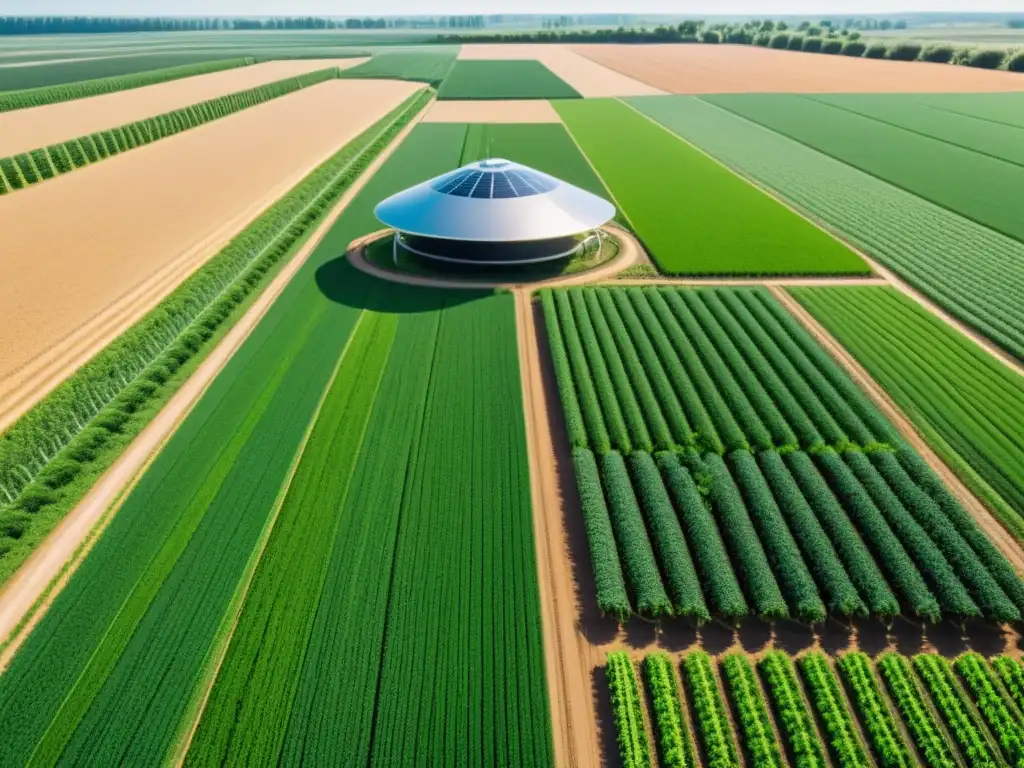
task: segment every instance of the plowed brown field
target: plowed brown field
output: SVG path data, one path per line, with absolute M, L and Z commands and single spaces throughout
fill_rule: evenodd
M 5 232 L 4 278 L 0 287 L 0 430 L 153 306 L 263 210 L 320 163 L 420 88 L 419 84 L 395 81 L 332 80 L 7 196 L 0 198 L 0 231 Z
M 596 45 L 571 45 L 572 50 L 604 66 L 670 93 L 687 94 L 766 92 L 816 93 L 869 92 L 981 92 L 1024 91 L 1024 75 L 929 63 L 858 59 L 834 55 L 772 50 L 753 46 L 660 44 L 646 45 Z
M 181 79 L 155 85 L 88 98 L 0 114 L 0 157 L 5 157 L 122 125 L 215 98 L 291 77 L 331 67 L 349 68 L 367 59 L 272 61 L 220 72 Z

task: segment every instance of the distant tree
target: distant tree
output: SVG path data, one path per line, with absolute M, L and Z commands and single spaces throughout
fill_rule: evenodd
M 953 46 L 940 44 L 934 44 L 927 47 L 920 53 L 920 59 L 923 61 L 946 64 L 952 61 L 956 52 Z
M 800 23 L 796 31 L 807 31 L 810 26 L 810 21 L 804 21 Z
M 873 43 L 865 50 L 864 55 L 866 58 L 879 59 L 885 58 L 888 53 L 888 46 L 883 43 Z
M 842 45 L 841 55 L 855 57 L 861 57 L 865 54 L 867 47 L 865 43 L 858 41 L 849 41 Z
M 894 23 L 894 29 L 899 30 L 903 30 L 907 29 L 908 25 L 907 20 L 899 20 Z
M 888 53 L 888 58 L 900 61 L 915 61 L 920 57 L 923 47 L 921 44 L 909 42 L 900 42 L 893 46 Z
M 717 44 L 721 42 L 721 36 L 718 30 L 706 30 L 702 33 L 701 40 L 702 42 L 708 44 Z
M 798 51 L 803 49 L 804 37 L 801 35 L 794 35 L 789 39 L 788 49 Z
M 1007 58 L 1007 52 L 1003 50 L 991 49 L 976 49 L 970 55 L 964 63 L 967 66 L 985 69 L 996 69 L 1000 67 Z
M 770 40 L 769 47 L 775 49 L 785 49 L 789 47 L 790 37 L 787 33 L 779 33 L 772 36 Z
M 823 42 L 821 50 L 822 53 L 835 55 L 841 53 L 844 47 L 842 40 L 838 39 L 830 39 Z
M 760 32 L 755 36 L 754 41 L 754 45 L 762 47 L 768 47 L 770 43 L 771 39 L 771 34 L 767 32 Z
M 816 53 L 821 52 L 823 42 L 820 37 L 807 37 L 803 42 L 802 50 L 808 52 Z

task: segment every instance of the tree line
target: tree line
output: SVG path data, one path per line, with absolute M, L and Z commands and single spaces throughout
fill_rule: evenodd
M 806 21 L 792 27 L 784 21 L 758 20 L 732 24 L 708 24 L 704 21 L 688 20 L 673 26 L 663 25 L 654 28 L 582 29 L 550 29 L 539 31 L 463 35 L 457 34 L 441 34 L 435 40 L 442 43 L 484 42 L 547 43 L 658 43 L 751 45 L 775 49 L 903 61 L 921 61 L 1024 72 L 1024 50 L 959 46 L 947 43 L 928 44 L 912 41 L 865 40 L 856 24 L 837 26 L 833 21 L 824 20 L 816 24 Z
M 0 17 L 0 35 L 38 35 L 226 30 L 306 30 L 329 29 L 480 29 L 486 26 L 485 16 L 480 15 L 373 18 L 272 17 L 263 19 L 218 17 L 175 18 L 148 17 L 128 18 L 80 16 L 56 16 L 42 17 L 14 16 Z

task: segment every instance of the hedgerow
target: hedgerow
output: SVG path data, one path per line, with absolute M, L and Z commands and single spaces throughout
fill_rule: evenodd
M 665 591 L 654 554 L 623 458 L 618 453 L 608 453 L 600 459 L 602 480 L 610 510 L 612 523 L 636 611 L 650 617 L 673 613 L 673 606 Z
M 941 615 L 940 605 L 932 594 L 917 568 L 900 541 L 857 478 L 839 455 L 832 452 L 822 452 L 816 456 L 818 466 L 826 477 L 843 506 L 851 516 L 878 564 L 884 570 L 889 582 L 905 601 L 905 606 L 916 615 L 931 622 L 939 622 Z
M 809 570 L 756 461 L 750 453 L 737 451 L 728 456 L 733 477 L 741 490 L 749 512 L 767 556 L 772 565 L 777 580 L 789 605 L 791 615 L 807 623 L 824 621 L 826 614 L 825 608 Z
M 868 610 L 847 573 L 835 549 L 786 465 L 782 456 L 774 451 L 760 452 L 757 457 L 761 472 L 768 483 L 810 570 L 827 603 L 829 612 L 842 616 L 867 616 Z
M 683 468 L 677 456 L 670 453 L 662 453 L 655 458 L 673 502 L 692 550 L 695 563 L 705 595 L 716 615 L 729 620 L 738 620 L 748 615 L 749 610 L 714 518 L 704 499 L 687 470 Z
M 0 94 L 0 112 L 45 105 L 161 83 L 185 77 L 201 75 L 254 64 L 256 59 L 249 57 L 193 64 L 147 71 L 127 75 L 96 79 L 16 91 L 10 91 Z
M 133 128 L 144 129 L 145 141 L 128 143 L 124 138 L 122 144 L 110 130 L 69 140 L 45 149 L 41 148 L 16 155 L 11 159 L 20 170 L 25 184 L 30 185 L 83 166 L 129 150 L 137 146 L 170 136 L 220 118 L 338 76 L 338 68 L 330 68 L 254 87 L 245 91 L 212 99 L 199 105 L 182 108 L 120 127 L 122 132 Z M 62 160 L 51 166 L 49 156 L 63 148 L 68 151 L 73 169 Z M 0 160 L 0 170 L 10 180 L 6 165 Z
M 738 490 L 723 459 L 715 454 L 706 458 L 705 465 L 711 477 L 709 497 L 721 524 L 723 537 L 728 545 L 734 566 L 740 575 L 756 614 L 765 620 L 789 618 L 789 611 L 762 545 Z
M 554 366 L 559 395 L 570 443 L 574 448 L 586 448 L 589 444 L 586 429 L 575 388 L 569 359 L 559 322 L 552 292 L 546 289 L 540 293 L 548 339 L 548 345 Z
M 631 611 L 618 551 L 607 505 L 604 496 L 596 460 L 591 452 L 584 448 L 573 448 L 573 462 L 594 574 L 598 606 L 602 612 L 624 620 Z
M 672 598 L 676 615 L 695 619 L 699 624 L 711 619 L 692 560 L 676 514 L 657 468 L 650 454 L 635 451 L 628 459 L 634 487 L 660 564 L 664 573 L 667 588 Z
M 647 732 L 643 718 L 641 700 L 634 669 L 628 654 L 622 651 L 609 653 L 605 671 L 611 695 L 612 709 L 618 735 L 619 750 L 623 768 L 643 768 L 651 764 Z
M 89 487 L 89 482 L 100 474 L 154 414 L 149 406 L 156 400 L 166 400 L 181 382 L 173 375 L 197 355 L 226 320 L 264 280 L 277 262 L 291 253 L 340 196 L 430 97 L 425 91 L 410 98 L 328 160 L 259 217 L 134 326 L 77 371 L 17 421 L 0 440 L 0 500 L 8 503 L 0 512 L 0 521 L 51 505 L 45 525 L 53 526 Z M 57 458 L 74 460 L 83 466 L 79 476 L 69 485 L 52 491 L 37 480 L 49 463 Z M 0 581 L 6 580 L 44 533 L 36 530 L 21 543 L 0 541 Z
M 603 317 L 599 312 L 592 320 L 588 306 L 581 292 L 571 291 L 567 294 L 572 307 L 573 314 L 599 400 L 612 447 L 622 453 L 629 453 L 635 444 L 640 450 L 651 445 L 647 429 L 635 400 L 631 384 Z M 600 337 L 595 331 L 600 328 Z
M 568 296 L 565 292 L 554 292 L 554 303 L 557 310 L 559 324 L 571 367 L 572 376 L 586 428 L 590 446 L 595 453 L 606 454 L 611 448 L 610 441 L 595 389 L 594 384 L 581 341 L 579 329 L 574 320 Z

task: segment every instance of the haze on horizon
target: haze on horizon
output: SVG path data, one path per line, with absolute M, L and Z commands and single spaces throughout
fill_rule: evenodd
M 866 15 L 905 12 L 1024 12 L 1020 0 L 984 0 L 969 3 L 965 0 L 790 0 L 700 0 L 693 2 L 671 0 L 528 0 L 365 0 L 340 3 L 336 0 L 0 0 L 0 15 L 199 16 L 357 16 L 514 13 L 565 14 L 619 13 L 630 14 L 666 14 L 697 17 L 713 15 L 749 15 L 762 16 L 804 14 L 819 16 Z

